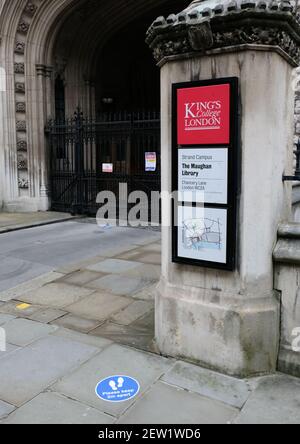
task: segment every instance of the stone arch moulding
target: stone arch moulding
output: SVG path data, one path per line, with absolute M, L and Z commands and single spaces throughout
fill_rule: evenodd
M 70 56 L 73 61 L 67 69 L 75 74 L 75 82 L 86 78 L 86 84 L 83 88 L 82 95 L 86 94 L 85 88 L 92 88 L 91 79 L 93 68 L 93 58 L 100 40 L 104 41 L 124 25 L 131 22 L 145 12 L 149 12 L 156 7 L 169 2 L 169 0 L 140 0 L 137 5 L 136 0 L 128 0 L 125 4 L 117 0 L 103 0 L 101 10 L 95 7 L 99 4 L 94 0 L 17 0 L 13 2 L 6 1 L 1 16 L 1 29 L 8 37 L 5 42 L 5 60 L 9 60 L 11 73 L 11 95 L 7 105 L 8 115 L 13 116 L 6 125 L 12 126 L 5 131 L 10 139 L 8 144 L 10 164 L 6 169 L 10 176 L 6 188 L 15 191 L 6 197 L 6 201 L 13 203 L 14 208 L 21 210 L 45 210 L 49 208 L 48 190 L 47 151 L 44 130 L 47 119 L 53 115 L 54 105 L 53 100 L 54 78 L 53 71 L 54 61 L 53 56 L 55 44 L 62 26 L 75 13 L 84 12 L 89 9 L 93 12 L 87 28 L 89 32 L 84 39 L 78 35 L 78 39 Z M 92 106 L 90 98 L 87 102 Z

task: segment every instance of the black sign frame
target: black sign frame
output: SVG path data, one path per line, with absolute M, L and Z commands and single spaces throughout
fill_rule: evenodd
M 196 203 L 173 202 L 172 211 L 172 259 L 173 263 L 183 264 L 221 270 L 234 271 L 237 265 L 237 204 L 240 173 L 240 152 L 239 91 L 239 80 L 236 76 L 226 78 L 212 79 L 206 80 L 172 84 L 172 191 L 176 193 L 178 190 L 178 149 L 185 149 L 205 148 L 209 149 L 228 148 L 228 200 L 226 205 L 205 203 L 203 208 L 210 208 L 223 209 L 227 210 L 227 245 L 226 263 L 220 262 L 214 262 L 178 256 L 178 227 L 176 223 L 179 206 L 196 206 Z M 230 84 L 230 139 L 229 144 L 214 144 L 178 145 L 178 122 L 177 118 L 178 102 L 178 95 L 177 91 L 181 89 L 208 86 L 223 85 Z

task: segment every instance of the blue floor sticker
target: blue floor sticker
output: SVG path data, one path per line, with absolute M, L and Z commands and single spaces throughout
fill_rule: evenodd
M 118 376 L 112 376 L 100 381 L 96 387 L 96 393 L 99 398 L 105 401 L 112 402 L 121 402 L 129 400 L 133 398 L 138 394 L 140 390 L 140 386 L 138 382 L 133 378 L 126 376 L 116 375 Z

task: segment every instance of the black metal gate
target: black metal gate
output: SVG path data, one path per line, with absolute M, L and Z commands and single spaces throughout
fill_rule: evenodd
M 97 194 L 102 191 L 110 191 L 114 193 L 118 203 L 119 197 L 119 183 L 127 184 L 128 193 L 139 190 L 146 193 L 150 203 L 151 191 L 160 191 L 160 115 L 156 112 L 135 112 L 105 113 L 95 120 L 85 118 L 78 109 L 73 118 L 58 121 L 50 120 L 47 126 L 46 131 L 48 137 L 50 158 L 50 187 L 52 206 L 52 210 L 68 212 L 75 214 L 96 214 L 99 206 L 96 202 Z M 146 171 L 145 164 L 148 153 L 156 153 L 156 171 Z

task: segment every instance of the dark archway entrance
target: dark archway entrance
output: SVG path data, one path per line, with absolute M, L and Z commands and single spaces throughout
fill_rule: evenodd
M 145 43 L 145 32 L 158 11 L 154 10 L 141 16 L 132 23 L 126 24 L 103 45 L 102 41 L 96 56 L 91 62 L 93 66 L 89 80 L 84 80 L 94 92 L 87 100 L 81 95 L 76 116 L 62 118 L 62 112 L 71 108 L 62 102 L 72 95 L 70 84 L 66 95 L 62 86 L 68 84 L 68 80 L 61 71 L 56 75 L 55 103 L 56 115 L 59 119 L 53 120 L 48 127 L 50 150 L 50 181 L 52 208 L 54 210 L 93 214 L 100 208 L 96 201 L 98 193 L 102 191 L 112 191 L 119 202 L 119 184 L 126 184 L 128 192 L 139 191 L 145 192 L 150 202 L 151 191 L 160 191 L 160 85 L 159 70 L 154 64 L 151 53 Z M 173 12 L 175 6 L 174 0 L 159 8 L 159 13 Z M 178 1 L 178 8 L 182 7 L 182 1 Z

